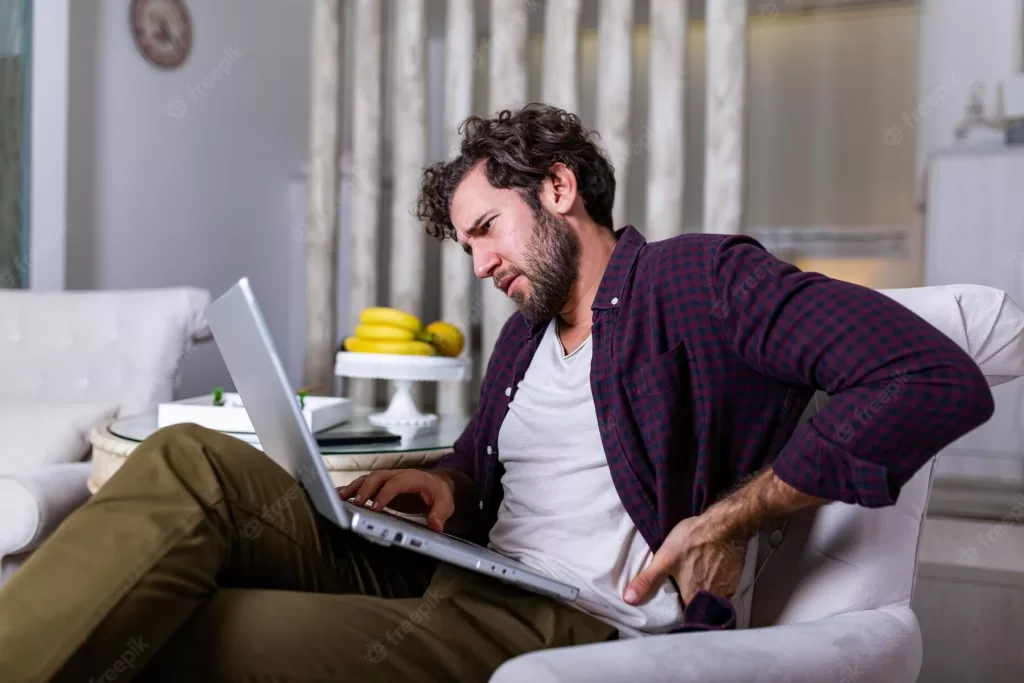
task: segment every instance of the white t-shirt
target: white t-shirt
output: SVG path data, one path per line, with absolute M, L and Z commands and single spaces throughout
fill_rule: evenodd
M 498 438 L 498 457 L 505 470 L 501 481 L 505 494 L 489 539 L 492 548 L 544 573 L 581 589 L 576 606 L 618 628 L 625 636 L 664 632 L 682 623 L 682 605 L 672 582 L 665 580 L 643 604 L 631 606 L 620 597 L 626 586 L 651 560 L 654 555 L 630 518 L 614 487 L 600 436 L 590 382 L 592 343 L 590 338 L 567 357 L 551 321 L 503 421 Z

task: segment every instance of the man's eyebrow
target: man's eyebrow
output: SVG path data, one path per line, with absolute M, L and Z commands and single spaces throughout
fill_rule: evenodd
M 474 233 L 479 231 L 481 225 L 485 223 L 492 211 L 488 210 L 481 214 L 473 223 L 467 232 L 467 235 L 470 235 Z
M 479 233 L 481 225 L 487 221 L 489 216 L 494 212 L 491 209 L 481 214 L 477 218 L 466 232 L 466 236 L 471 236 L 477 233 Z M 471 248 L 466 242 L 459 242 L 463 250 L 468 255 L 472 254 Z

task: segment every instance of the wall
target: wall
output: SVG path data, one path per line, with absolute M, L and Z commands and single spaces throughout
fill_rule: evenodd
M 747 222 L 752 225 L 908 225 L 914 216 L 914 131 L 900 119 L 917 107 L 919 8 L 894 3 L 892 7 L 864 7 L 807 14 L 752 11 L 750 22 L 750 112 Z M 703 22 L 692 17 L 688 39 L 686 210 L 686 230 L 701 230 L 703 196 L 705 89 L 705 35 Z M 628 218 L 642 227 L 645 199 L 648 93 L 648 38 L 646 3 L 637 4 L 633 55 L 631 117 L 635 152 L 629 160 Z M 579 113 L 587 125 L 594 125 L 597 69 L 596 3 L 584 2 L 581 19 Z M 535 35 L 530 51 L 529 98 L 539 100 L 541 91 L 543 11 L 535 10 L 530 19 Z M 480 61 L 475 95 L 477 111 L 486 111 L 487 59 Z M 899 142 L 887 144 L 882 137 L 893 126 L 901 127 Z M 785 9 L 785 2 L 769 5 Z
M 931 102 L 917 129 L 917 168 L 923 173 L 930 155 L 953 144 L 953 129 L 963 118 L 971 85 L 977 81 L 984 81 L 987 113 L 991 116 L 1001 109 L 998 87 L 999 80 L 1024 68 L 1024 1 L 1016 0 L 921 0 L 921 39 L 918 98 L 921 103 Z M 955 87 L 946 96 L 934 97 L 953 74 L 957 76 Z
M 197 38 L 194 53 L 182 69 L 166 73 L 150 67 L 136 52 L 128 30 L 127 2 L 77 0 L 71 4 L 71 35 L 67 284 L 70 289 L 197 285 L 218 293 L 241 275 L 250 275 L 293 376 L 301 364 L 303 271 L 294 213 L 289 221 L 289 191 L 296 198 L 295 176 L 306 160 L 309 3 L 274 0 L 191 0 Z M 918 14 L 915 8 L 771 16 L 754 11 L 751 28 L 750 222 L 755 224 L 844 225 L 908 223 L 912 212 L 914 144 L 909 138 L 898 146 L 881 143 L 882 130 L 914 107 Z M 689 41 L 687 229 L 700 229 L 703 159 L 703 24 L 694 21 Z M 591 123 L 596 82 L 596 3 L 586 1 L 582 21 L 581 115 Z M 183 394 L 196 393 L 229 380 L 216 351 L 210 344 L 187 359 Z M 637 32 L 632 110 L 636 137 L 642 140 L 647 98 L 646 27 Z M 642 226 L 646 159 L 642 145 L 631 161 L 630 218 Z M 443 63 L 437 59 L 439 13 L 431 13 L 431 93 L 443 83 Z M 532 50 L 531 94 L 540 93 L 540 42 Z M 203 86 L 226 58 L 230 73 Z M 636 21 L 646 22 L 645 3 L 639 2 Z M 486 79 L 479 79 L 476 93 L 486 95 Z M 479 12 L 481 30 L 487 31 L 486 12 Z M 543 12 L 530 17 L 539 30 Z
M 240 276 L 250 276 L 275 338 L 283 339 L 287 322 L 290 274 L 285 254 L 293 238 L 288 230 L 288 178 L 304 164 L 307 154 L 309 3 L 274 0 L 190 0 L 195 38 L 193 54 L 181 69 L 165 72 L 150 66 L 137 51 L 130 35 L 127 0 L 75 0 L 71 3 L 67 279 L 68 289 L 109 289 L 190 285 L 207 288 L 216 296 Z M 205 344 L 187 359 L 181 394 L 190 396 L 220 384 L 231 385 L 214 344 Z

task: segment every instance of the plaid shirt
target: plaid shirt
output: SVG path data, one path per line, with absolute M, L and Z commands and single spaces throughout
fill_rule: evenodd
M 650 548 L 656 550 L 679 520 L 702 513 L 720 496 L 769 463 L 779 478 L 806 494 L 871 507 L 893 504 L 902 485 L 944 446 L 990 418 L 994 400 L 979 367 L 954 342 L 912 312 L 877 291 L 801 270 L 772 256 L 753 239 L 743 236 L 687 234 L 649 244 L 633 226 L 617 231 L 618 241 L 593 304 L 591 384 L 600 433 L 612 478 L 623 505 Z M 531 325 L 517 312 L 504 325 L 483 379 L 479 406 L 462 436 L 436 466 L 459 469 L 473 478 L 480 496 L 481 516 L 477 540 L 486 539 L 504 495 L 497 449 L 499 428 L 544 332 L 545 322 Z M 730 628 L 736 623 L 729 602 L 704 592 L 685 607 L 686 630 Z M 816 389 L 832 395 L 819 414 L 797 427 L 798 420 Z

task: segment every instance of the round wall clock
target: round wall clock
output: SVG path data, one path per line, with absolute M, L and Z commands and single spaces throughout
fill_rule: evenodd
M 144 57 L 155 66 L 166 69 L 176 68 L 183 64 L 191 52 L 193 40 L 192 19 L 184 0 L 131 0 L 130 21 L 135 43 Z

